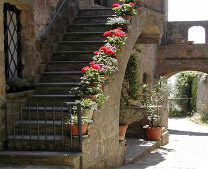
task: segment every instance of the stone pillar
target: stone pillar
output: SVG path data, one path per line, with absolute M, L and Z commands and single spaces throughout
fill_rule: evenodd
M 5 98 L 5 94 L 6 96 L 5 91 L 6 86 L 5 77 L 5 66 L 4 62 L 5 64 L 4 57 L 4 35 L 2 30 L 4 30 L 4 25 L 3 20 L 4 22 L 3 13 L 3 4 L 5 3 L 1 2 L 0 3 L 0 31 L 1 29 L 0 34 L 0 106 L 2 106 L 4 104 Z M 1 107 L 0 109 L 0 126 L 2 126 L 2 120 L 4 113 L 4 111 Z M 2 145 L 3 145 L 2 143 L 3 139 L 2 130 L 0 130 L 0 149 L 2 149 Z

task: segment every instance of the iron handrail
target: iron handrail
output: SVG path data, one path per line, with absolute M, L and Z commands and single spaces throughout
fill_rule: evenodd
M 47 33 L 50 31 L 51 27 L 59 14 L 65 4 L 67 0 L 62 0 L 62 2 L 59 8 L 54 15 L 52 19 L 48 25 L 48 26 L 44 32 L 43 32 L 41 36 L 41 40 L 44 42 L 46 39 Z
M 26 102 L 5 102 L 3 107 L 4 109 L 4 149 L 7 150 L 34 150 L 34 151 L 42 149 L 46 150 L 63 151 L 73 151 L 82 152 L 82 132 L 81 104 L 76 102 L 50 102 L 46 103 Z M 71 115 L 75 115 L 73 111 L 73 106 L 77 106 L 77 114 L 76 114 L 78 121 L 78 134 L 72 134 L 72 126 L 68 127 L 66 124 L 66 119 L 70 117 L 70 123 L 72 123 Z M 28 141 L 28 145 L 25 147 L 25 141 Z M 16 139 L 20 141 L 16 146 Z M 37 144 L 34 144 L 34 141 L 37 141 Z M 77 141 L 77 144 L 74 144 L 74 141 Z M 41 143 L 44 139 L 45 143 Z M 27 125 L 27 127 L 24 126 Z

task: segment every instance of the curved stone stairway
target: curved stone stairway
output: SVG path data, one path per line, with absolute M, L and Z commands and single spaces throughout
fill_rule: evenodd
M 66 131 L 62 131 L 61 126 L 61 120 L 60 109 L 63 109 L 63 114 L 68 112 L 67 106 L 60 107 L 60 102 L 72 102 L 76 100 L 76 96 L 69 92 L 72 87 L 80 85 L 80 78 L 82 75 L 81 68 L 86 65 L 92 60 L 93 52 L 103 45 L 105 40 L 102 35 L 105 30 L 110 28 L 106 24 L 105 26 L 106 19 L 113 14 L 111 9 L 99 8 L 101 9 L 90 9 L 80 10 L 78 15 L 74 20 L 73 24 L 69 26 L 68 32 L 64 33 L 64 39 L 59 42 L 58 49 L 53 52 L 53 57 L 47 66 L 47 71 L 43 72 L 40 82 L 36 84 L 36 88 L 35 93 L 31 96 L 30 101 L 31 105 L 23 107 L 23 112 L 22 117 L 16 117 L 15 128 L 15 136 L 14 131 L 13 127 L 10 132 L 9 130 L 8 145 L 9 150 L 27 149 L 36 150 L 54 149 L 54 140 L 56 148 L 59 147 L 59 141 L 62 142 L 62 134 L 67 135 Z M 0 154 L 2 159 L 12 156 L 12 152 L 8 153 L 4 153 Z M 14 163 L 18 163 L 19 161 L 12 157 Z M 30 108 L 31 113 L 28 118 L 28 108 Z M 33 158 L 29 158 L 28 162 L 30 163 Z M 46 161 L 42 163 L 50 163 L 50 160 Z M 72 157 L 68 154 L 66 158 L 70 158 Z M 59 154 L 61 159 L 64 154 Z M 45 125 L 47 125 L 47 131 L 45 131 Z M 21 158 L 25 154 L 19 154 Z M 21 127 L 25 127 L 22 132 Z M 38 104 L 38 106 L 32 104 L 34 103 Z M 44 122 L 47 118 L 47 124 Z M 54 126 L 56 129 L 55 134 L 54 131 Z M 47 138 L 44 136 L 47 132 Z M 17 158 L 19 153 L 16 152 Z M 55 111 L 51 111 L 53 107 Z M 76 164 L 68 164 L 72 166 Z M 33 157 L 33 154 L 28 155 Z M 37 159 L 39 157 L 36 153 Z M 38 111 L 38 117 L 36 116 Z

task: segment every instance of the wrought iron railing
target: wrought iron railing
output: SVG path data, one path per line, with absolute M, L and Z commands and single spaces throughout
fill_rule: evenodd
M 61 4 L 57 11 L 55 13 L 52 19 L 49 23 L 45 31 L 42 33 L 41 38 L 42 41 L 45 41 L 47 37 L 47 35 L 51 28 L 54 23 L 54 22 L 61 11 L 65 4 L 67 0 L 62 0 Z
M 62 151 L 60 150 L 67 151 L 65 150 L 80 152 L 82 151 L 82 139 L 81 112 L 81 108 L 80 104 L 72 103 L 35 103 L 6 102 L 4 107 L 5 111 L 4 123 L 5 127 L 5 133 L 4 146 L 5 150 L 41 150 Z M 72 132 L 72 116 L 70 115 L 75 115 L 73 109 L 75 106 L 77 110 L 78 130 L 78 134 L 75 136 Z M 67 120 L 69 125 L 65 124 Z

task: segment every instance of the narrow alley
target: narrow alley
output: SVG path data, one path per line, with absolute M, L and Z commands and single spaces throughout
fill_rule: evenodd
M 207 169 L 208 167 L 207 159 L 208 145 L 207 146 L 208 140 L 208 127 L 206 126 L 198 125 L 185 118 L 173 118 L 169 120 L 170 141 L 169 144 L 158 149 L 146 156 L 132 164 L 127 165 L 119 168 L 120 169 Z

